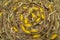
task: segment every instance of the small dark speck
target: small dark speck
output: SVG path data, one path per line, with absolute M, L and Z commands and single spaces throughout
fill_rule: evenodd
M 0 38 L 2 38 L 1 35 Z
M 56 12 L 58 12 L 57 10 Z
M 52 0 L 49 0 L 50 3 Z

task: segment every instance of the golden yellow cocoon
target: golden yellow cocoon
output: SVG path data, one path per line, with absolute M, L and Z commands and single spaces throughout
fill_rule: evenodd
M 22 7 L 25 9 L 27 9 L 27 7 Z
M 38 10 L 38 7 L 31 7 L 35 10 Z
M 44 10 L 41 6 L 40 8 L 40 12 L 44 12 Z
M 28 23 L 28 18 L 25 18 L 24 23 Z
M 39 38 L 40 36 L 40 34 L 35 34 L 31 37 L 35 38 Z
M 29 13 L 30 13 L 34 10 L 38 10 L 38 7 L 32 7 L 30 8 L 29 9 Z
M 42 19 L 46 18 L 45 17 L 43 13 L 41 16 L 42 16 Z
M 52 40 L 56 38 L 57 36 L 57 34 L 53 34 L 51 38 Z
M 39 22 L 40 20 L 40 18 L 38 18 L 37 17 L 36 22 Z
M 2 12 L 0 12 L 0 18 L 2 16 Z
M 20 14 L 20 19 L 22 22 L 24 17 L 23 14 Z
M 15 5 L 13 8 L 14 12 L 17 8 Z
M 18 29 L 15 27 L 13 27 L 13 30 L 16 32 L 18 32 Z
M 12 21 L 13 20 L 13 16 L 9 19 Z
M 27 30 L 25 30 L 25 33 L 30 34 L 31 34 L 31 32 Z
M 23 9 L 27 9 L 27 6 L 25 5 L 24 4 Z
M 37 13 L 37 16 L 40 17 L 41 16 L 40 13 Z
M 21 25 L 21 28 L 25 33 L 30 34 L 31 33 L 28 29 L 27 31 L 23 25 Z
M 48 7 L 52 13 L 53 9 L 52 6 L 53 8 L 52 4 L 49 4 Z
M 25 24 L 26 27 L 31 27 L 33 25 L 30 23 Z
M 29 8 L 29 12 L 30 14 L 33 10 L 33 8 Z
M 24 32 L 25 30 L 25 29 L 24 25 L 21 25 L 21 28 Z
M 32 18 L 36 18 L 36 15 L 34 13 L 30 13 L 32 14 Z
M 52 6 L 52 4 L 49 4 L 48 7 L 51 8 Z
M 36 29 L 31 29 L 31 32 L 38 32 L 38 30 Z

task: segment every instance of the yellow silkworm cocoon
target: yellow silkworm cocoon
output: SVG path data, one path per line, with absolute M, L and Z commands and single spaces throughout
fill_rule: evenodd
M 20 14 L 20 19 L 22 22 L 24 17 L 23 14 Z
M 37 13 L 37 16 L 40 17 L 40 13 Z
M 46 18 L 45 17 L 43 13 L 41 16 L 42 16 L 42 19 Z
M 2 16 L 2 12 L 0 12 L 0 18 Z
M 38 30 L 36 29 L 32 29 L 31 32 L 38 32 Z
M 27 9 L 27 7 L 22 7 L 25 9 Z
M 29 12 L 30 14 L 33 10 L 33 8 L 29 8 Z
M 31 32 L 29 30 L 25 30 L 25 33 L 30 34 Z
M 52 13 L 53 9 L 52 6 L 53 8 L 52 4 L 49 4 L 48 7 Z
M 49 4 L 48 7 L 51 8 L 52 6 L 52 4 Z
M 40 34 L 36 34 L 31 37 L 35 38 L 39 38 L 40 36 Z
M 40 12 L 44 12 L 44 10 L 41 6 L 40 8 Z
M 53 34 L 51 38 L 53 40 L 57 37 L 57 34 Z
M 36 21 L 36 23 L 40 21 L 40 18 L 37 18 Z
M 28 34 L 32 33 L 28 30 L 27 31 L 23 25 L 21 25 L 22 30 L 26 33 Z
M 36 15 L 34 13 L 30 13 L 32 14 L 32 18 L 36 18 Z
M 38 7 L 31 7 L 35 10 L 38 10 Z
M 17 8 L 18 7 L 13 7 L 14 12 Z
M 15 27 L 13 27 L 13 30 L 16 32 L 18 32 L 18 29 Z
M 25 18 L 24 23 L 28 23 L 28 18 Z
M 29 13 L 30 13 L 34 10 L 38 10 L 38 7 L 33 7 L 29 9 Z
M 23 9 L 27 9 L 27 6 L 23 6 Z
M 26 27 L 31 27 L 33 25 L 30 23 L 25 24 Z
M 21 25 L 21 28 L 24 32 L 25 30 L 25 29 L 24 25 Z

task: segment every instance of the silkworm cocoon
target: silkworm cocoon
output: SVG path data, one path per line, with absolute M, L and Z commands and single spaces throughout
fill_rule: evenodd
M 25 33 L 30 34 L 31 33 L 28 29 L 27 31 L 23 25 L 21 25 L 21 28 Z
M 18 29 L 15 27 L 13 27 L 13 30 L 16 32 L 18 32 Z
M 31 32 L 38 32 L 38 30 L 36 29 L 32 29 Z
M 23 14 L 20 14 L 20 19 L 22 22 L 24 17 Z
M 31 27 L 33 25 L 30 23 L 25 24 L 26 27 Z
M 35 38 L 39 38 L 40 36 L 40 34 L 35 34 L 31 37 Z
M 57 36 L 57 34 L 53 34 L 51 38 L 52 40 L 56 38 Z
M 40 21 L 40 18 L 37 18 L 36 21 L 36 23 Z

